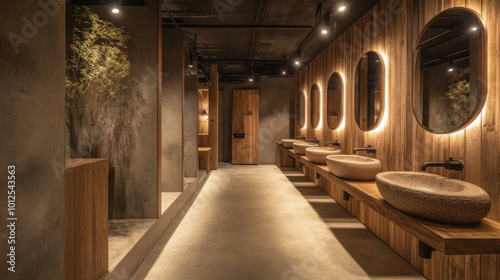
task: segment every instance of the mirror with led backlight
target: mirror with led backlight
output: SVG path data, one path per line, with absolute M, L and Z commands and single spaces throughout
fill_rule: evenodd
M 422 33 L 416 49 L 416 62 L 415 81 L 413 93 L 413 108 L 414 114 L 420 125 L 428 131 L 439 134 L 448 133 L 462 129 L 473 121 L 482 109 L 486 96 L 486 91 L 483 85 L 485 81 L 485 40 L 483 24 L 477 15 L 472 11 L 462 8 L 453 8 L 443 12 L 432 19 Z
M 317 128 L 319 124 L 320 120 L 320 114 L 321 116 L 320 109 L 321 111 L 320 104 L 320 90 L 317 84 L 313 84 L 311 88 L 310 95 L 310 117 L 311 127 L 313 128 Z
M 304 92 L 302 91 L 298 94 L 297 109 L 297 123 L 299 127 L 299 128 L 303 128 L 305 125 L 305 115 L 306 97 Z
M 374 129 L 381 123 L 385 108 L 384 94 L 385 90 L 385 68 L 383 59 L 379 54 L 373 51 L 369 51 L 362 56 L 359 61 L 356 69 L 355 80 L 354 109 L 356 122 L 359 128 L 364 131 L 369 131 Z
M 342 122 L 343 118 L 343 102 L 344 88 L 342 78 L 339 73 L 335 72 L 330 76 L 328 83 L 327 92 L 327 115 L 326 115 L 328 127 L 333 130 L 338 128 Z

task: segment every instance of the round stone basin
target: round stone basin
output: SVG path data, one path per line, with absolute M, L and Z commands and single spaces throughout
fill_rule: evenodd
M 382 167 L 381 163 L 378 159 L 357 155 L 331 155 L 326 157 L 326 161 L 328 168 L 332 174 L 338 177 L 346 179 L 357 180 L 374 180 L 376 174 L 382 171 Z
M 326 157 L 330 155 L 339 154 L 341 153 L 341 150 L 331 147 L 309 147 L 305 149 L 305 154 L 310 161 L 319 164 L 326 165 Z
M 294 142 L 293 145 L 292 145 L 295 152 L 296 153 L 300 155 L 305 155 L 305 152 L 306 148 L 313 147 L 317 147 L 318 145 L 317 143 L 311 142 L 299 141 L 301 142 Z
M 292 149 L 293 147 L 293 143 L 301 141 L 302 140 L 296 139 L 282 139 L 281 142 L 281 144 L 285 147 L 289 149 Z
M 463 181 L 448 178 L 434 174 L 419 172 L 383 172 L 376 175 L 376 184 L 381 194 L 386 201 L 397 209 L 406 213 L 440 222 L 458 224 L 464 224 L 478 222 L 482 220 L 489 212 L 491 204 L 489 195 L 481 188 L 473 184 Z

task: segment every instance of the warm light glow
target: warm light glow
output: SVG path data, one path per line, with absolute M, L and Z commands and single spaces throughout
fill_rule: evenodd
M 299 60 L 295 60 L 295 64 L 298 65 L 300 65 L 300 61 Z
M 338 130 L 343 130 L 345 127 L 346 117 L 346 91 L 344 74 L 342 72 L 338 72 L 340 76 L 342 81 L 343 91 L 343 102 L 342 107 L 343 105 L 342 119 L 341 123 L 338 128 Z
M 388 60 L 386 54 L 382 52 L 378 52 L 378 54 L 382 57 L 383 61 L 383 66 L 385 69 L 384 81 L 385 89 L 384 98 L 385 96 L 385 101 L 384 114 L 381 121 L 377 127 L 373 130 L 369 132 L 379 132 L 383 130 L 384 129 L 387 122 L 388 117 L 389 105 L 389 93 L 388 95 L 389 89 L 388 81 L 389 69 L 389 65 Z
M 316 83 L 318 87 L 319 93 L 320 99 L 319 97 L 320 103 L 320 116 L 318 124 L 316 128 L 314 129 L 318 130 L 323 128 L 323 92 L 322 88 L 321 83 Z
M 473 27 L 469 30 L 474 31 L 475 31 L 479 28 L 476 27 Z
M 308 121 L 309 111 L 308 100 L 310 99 L 310 95 L 309 98 L 305 98 L 304 107 L 305 105 L 304 112 L 304 127 L 303 125 L 302 129 L 307 132 Z M 306 91 L 303 91 L 305 96 L 307 96 Z M 305 135 L 305 133 L 302 134 Z
M 250 82 L 253 82 L 254 80 L 251 76 L 249 79 Z
M 320 32 L 325 35 L 328 34 L 328 30 L 326 29 L 324 29 Z
M 342 11 L 346 10 L 346 7 L 345 6 L 341 6 L 337 9 L 342 12 Z
M 448 72 L 450 72 L 454 71 L 454 68 L 450 67 L 448 70 Z
M 113 8 L 112 10 L 113 11 L 111 12 L 116 14 L 120 12 L 121 11 L 117 8 Z
M 286 71 L 283 70 L 282 73 L 284 75 L 286 75 Z

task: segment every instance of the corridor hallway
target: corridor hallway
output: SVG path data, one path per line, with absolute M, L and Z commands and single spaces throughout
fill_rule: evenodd
M 173 233 L 167 232 L 132 279 L 164 279 L 187 280 L 210 279 L 218 280 L 277 279 L 425 279 L 415 270 L 349 213 L 297 170 L 289 168 L 280 169 L 272 165 L 249 166 L 222 164 L 218 170 L 212 172 L 196 200 Z

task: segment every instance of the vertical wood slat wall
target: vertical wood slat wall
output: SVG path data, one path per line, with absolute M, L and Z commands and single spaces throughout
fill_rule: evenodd
M 310 63 L 302 68 L 295 78 L 295 97 L 300 90 L 306 92 L 306 125 L 303 129 L 295 125 L 296 135 L 305 135 L 309 138 L 318 137 L 323 145 L 325 141 L 340 140 L 343 153 L 351 154 L 353 148 L 374 145 L 378 150 L 374 156 L 382 161 L 383 171 L 395 171 L 402 170 L 417 171 L 425 161 L 443 161 L 450 156 L 462 159 L 465 165 L 464 170 L 459 172 L 440 169 L 428 170 L 449 177 L 464 180 L 480 186 L 488 192 L 492 201 L 492 209 L 487 217 L 500 222 L 500 136 L 498 132 L 499 114 L 500 50 L 500 21 L 496 18 L 500 13 L 500 2 L 496 0 L 413 0 L 403 1 L 383 0 L 341 35 Z M 487 98 L 484 108 L 476 120 L 466 128 L 456 133 L 440 135 L 430 133 L 420 127 L 413 114 L 412 105 L 413 79 L 418 74 L 414 72 L 415 59 L 415 45 L 425 25 L 440 12 L 453 7 L 465 7 L 477 13 L 482 18 L 485 25 L 487 40 L 487 67 L 486 80 Z M 386 121 L 373 131 L 363 132 L 357 126 L 354 116 L 354 75 L 359 58 L 367 51 L 376 51 L 383 55 L 386 68 L 387 90 Z M 431 261 L 419 259 L 416 255 L 416 240 L 390 223 L 391 233 L 403 238 L 413 245 L 409 248 L 404 244 L 392 244 L 394 248 L 408 260 L 412 259 L 417 268 L 427 276 L 433 279 L 460 279 L 466 275 L 473 279 L 497 279 L 500 275 L 500 271 L 496 272 L 496 266 L 499 262 L 497 255 L 447 256 L 436 254 L 436 258 Z M 333 72 L 340 72 L 344 78 L 345 90 L 345 107 L 344 124 L 337 130 L 330 130 L 326 123 L 326 96 L 328 79 Z M 310 89 L 313 83 L 317 83 L 321 89 L 323 104 L 322 124 L 315 129 L 311 128 L 309 116 L 309 99 Z M 455 278 L 454 273 L 462 276 Z

